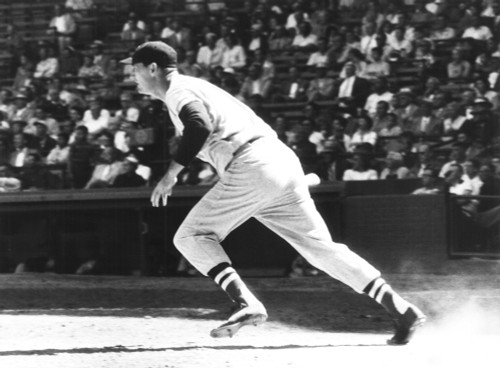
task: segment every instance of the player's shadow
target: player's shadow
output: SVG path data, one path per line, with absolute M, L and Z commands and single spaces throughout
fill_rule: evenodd
M 129 347 L 120 345 L 114 346 L 82 348 L 58 349 L 15 350 L 7 351 L 0 351 L 0 356 L 29 356 L 33 355 L 40 356 L 50 356 L 62 354 L 80 354 L 113 353 L 130 353 L 153 352 L 178 351 L 188 351 L 201 349 L 216 350 L 289 350 L 304 349 L 327 348 L 358 347 L 388 346 L 384 344 L 334 344 L 312 345 L 303 345 L 289 344 L 287 345 L 282 345 L 260 346 L 248 345 L 200 346 L 189 346 L 169 347 L 151 348 Z

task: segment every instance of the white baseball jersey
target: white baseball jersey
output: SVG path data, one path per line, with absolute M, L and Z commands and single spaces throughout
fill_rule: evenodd
M 275 131 L 259 117 L 247 106 L 220 88 L 206 81 L 196 78 L 179 74 L 173 73 L 170 85 L 163 100 L 167 107 L 172 121 L 178 132 L 182 134 L 184 127 L 183 123 L 179 117 L 179 113 L 186 104 L 196 101 L 201 102 L 207 111 L 214 129 L 196 157 L 211 164 L 217 171 L 220 177 L 224 172 L 227 166 L 233 158 L 233 154 L 245 143 L 260 137 L 276 137 Z

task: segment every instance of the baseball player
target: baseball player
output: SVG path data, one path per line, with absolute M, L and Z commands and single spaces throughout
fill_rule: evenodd
M 266 309 L 241 279 L 220 243 L 234 229 L 250 218 L 253 217 L 285 239 L 312 265 L 353 288 L 357 292 L 369 295 L 385 308 L 394 321 L 395 333 L 388 344 L 407 344 L 416 328 L 424 322 L 425 316 L 419 309 L 402 298 L 382 279 L 379 271 L 344 245 L 333 242 L 326 225 L 311 198 L 300 162 L 293 152 L 277 138 L 275 132 L 248 107 L 221 89 L 204 80 L 178 74 L 177 55 L 174 49 L 159 40 L 140 45 L 131 57 L 121 62 L 133 65 L 133 76 L 139 93 L 146 94 L 163 101 L 178 132 L 182 135 L 177 152 L 166 173 L 153 190 L 151 200 L 153 207 L 165 205 L 180 172 L 196 157 L 209 163 L 216 169 L 220 179 L 192 209 L 174 235 L 174 244 L 185 258 L 201 273 L 213 279 L 227 294 L 237 308 L 225 323 L 211 331 L 211 337 L 232 337 L 242 326 L 263 324 L 268 316 Z

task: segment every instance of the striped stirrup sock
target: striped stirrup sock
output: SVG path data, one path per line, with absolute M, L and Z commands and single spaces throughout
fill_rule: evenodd
M 234 268 L 233 269 L 229 263 L 221 263 L 213 268 L 208 272 L 208 276 L 211 278 L 224 290 L 231 300 L 239 304 L 243 304 L 247 305 L 251 301 L 249 299 L 254 299 L 252 295 Z
M 384 307 L 388 312 L 392 316 L 396 317 L 405 313 L 407 309 L 411 306 L 410 303 L 405 300 L 400 296 L 387 284 L 385 280 L 380 277 L 369 283 L 367 287 L 362 291 Z

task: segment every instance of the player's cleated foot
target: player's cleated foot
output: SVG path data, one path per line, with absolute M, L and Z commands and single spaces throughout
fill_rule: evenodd
M 415 306 L 410 306 L 405 313 L 398 318 L 394 319 L 395 329 L 395 333 L 393 337 L 386 342 L 390 345 L 404 345 L 408 343 L 411 339 L 416 329 L 424 324 L 426 320 L 426 316 Z
M 227 322 L 212 330 L 210 334 L 212 338 L 232 337 L 238 332 L 240 328 L 248 325 L 252 325 L 256 326 L 265 322 L 268 316 L 266 310 L 263 305 L 253 305 L 249 306 L 243 306 L 239 309 L 229 318 Z

